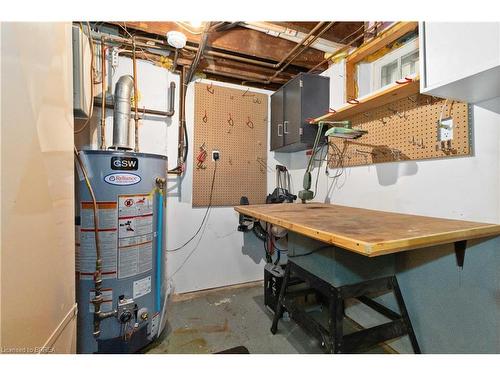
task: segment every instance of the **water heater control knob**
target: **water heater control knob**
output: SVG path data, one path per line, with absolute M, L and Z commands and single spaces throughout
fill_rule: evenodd
M 122 323 L 126 323 L 130 321 L 132 317 L 132 312 L 131 312 L 128 310 L 124 311 L 123 311 L 121 315 L 119 317 L 120 322 Z
M 122 323 L 126 323 L 130 321 L 132 318 L 134 313 L 135 303 L 133 299 L 127 299 L 123 296 L 120 296 L 118 303 L 117 316 L 118 320 Z

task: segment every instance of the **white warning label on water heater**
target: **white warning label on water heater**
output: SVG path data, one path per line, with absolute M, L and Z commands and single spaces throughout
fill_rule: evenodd
M 133 298 L 135 299 L 139 297 L 143 296 L 151 292 L 151 276 L 148 276 L 144 278 L 133 282 Z
M 152 269 L 153 245 L 153 198 L 148 194 L 141 194 L 137 195 L 124 195 L 118 197 L 118 278 L 125 278 L 137 275 Z
M 102 202 L 97 202 L 99 226 L 98 229 L 99 240 L 102 262 L 102 279 L 115 279 L 117 275 L 117 234 L 118 230 L 117 225 L 117 202 Z M 81 225 L 79 231 L 79 245 L 77 249 L 77 263 L 76 268 L 80 278 L 88 280 L 93 279 L 96 267 L 96 254 L 93 202 L 81 202 Z

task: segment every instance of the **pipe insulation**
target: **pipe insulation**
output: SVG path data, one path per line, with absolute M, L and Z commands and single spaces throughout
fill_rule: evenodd
M 129 141 L 129 124 L 131 116 L 131 99 L 134 83 L 133 77 L 129 75 L 123 75 L 118 81 L 115 88 L 114 101 L 113 126 L 113 142 L 112 149 L 130 150 Z

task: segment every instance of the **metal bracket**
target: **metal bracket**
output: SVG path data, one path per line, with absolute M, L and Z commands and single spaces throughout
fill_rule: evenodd
M 465 255 L 465 251 L 467 246 L 467 241 L 465 240 L 461 240 L 463 241 L 456 241 L 454 244 L 455 253 L 457 262 L 457 266 L 463 269 Z

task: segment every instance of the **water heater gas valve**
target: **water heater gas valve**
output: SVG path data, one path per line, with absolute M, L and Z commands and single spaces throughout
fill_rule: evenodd
M 125 296 L 120 296 L 119 299 L 118 303 L 117 316 L 118 320 L 122 323 L 126 323 L 130 321 L 134 315 L 135 305 L 135 301 L 132 299 L 127 299 L 123 297 Z

